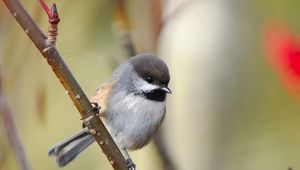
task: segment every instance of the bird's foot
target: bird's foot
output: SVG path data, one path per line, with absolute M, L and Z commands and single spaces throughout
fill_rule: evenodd
M 133 159 L 127 159 L 126 161 L 128 169 L 129 170 L 136 170 L 136 166 L 132 160 Z
M 101 108 L 98 103 L 94 102 L 91 102 L 92 108 L 93 106 L 92 110 L 96 112 L 98 115 L 96 116 L 99 116 L 99 113 Z
M 100 112 L 101 106 L 99 106 L 99 104 L 95 102 L 91 102 L 92 108 L 90 109 L 86 112 L 86 116 L 85 117 L 81 117 L 81 120 L 83 120 L 87 117 L 90 116 L 91 113 L 89 112 L 94 111 L 96 113 L 96 117 L 97 115 L 98 117 Z M 85 123 L 83 123 L 82 127 L 84 127 L 82 128 L 86 127 Z
M 100 108 L 101 108 L 98 103 L 95 102 L 91 102 L 92 107 L 93 105 L 93 110 L 97 112 L 99 112 Z

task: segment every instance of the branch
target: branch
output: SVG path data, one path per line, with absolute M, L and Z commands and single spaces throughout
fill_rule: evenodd
M 13 115 L 13 114 L 9 106 L 8 105 L 5 95 L 3 92 L 2 85 L 2 74 L 1 62 L 0 65 L 0 112 L 2 120 L 3 120 L 4 128 L 5 131 L 10 145 L 13 151 L 14 151 L 14 155 L 18 164 L 19 168 L 22 170 L 29 170 L 30 168 L 29 164 L 27 160 L 26 155 L 21 142 L 18 135 L 16 127 L 14 122 Z
M 95 110 L 77 82 L 64 62 L 58 51 L 54 46 L 50 46 L 47 42 L 47 38 L 41 31 L 18 0 L 3 0 L 3 1 L 9 10 L 35 45 L 42 54 L 52 68 L 52 69 L 72 100 L 74 104 L 80 113 L 82 118 L 85 123 L 92 133 L 95 139 L 107 157 L 114 169 L 119 170 L 123 170 L 128 169 L 126 166 L 126 161 L 122 154 L 110 135 L 103 123 L 97 115 Z
M 114 23 L 115 32 L 116 32 L 118 37 L 119 37 L 122 47 L 124 48 L 127 53 L 128 57 L 132 57 L 136 55 L 136 51 L 134 47 L 133 41 L 130 32 L 130 24 L 128 16 L 126 12 L 124 1 L 125 0 L 117 0 L 113 1 L 115 6 Z
M 12 113 L 4 96 L 4 94 L 0 94 L 0 105 L 1 111 L 0 109 L 1 118 L 3 121 L 4 127 L 9 143 L 11 147 L 14 152 L 15 157 L 19 167 L 22 170 L 27 170 L 31 169 L 28 167 L 30 167 L 28 162 L 21 142 L 18 135 L 14 121 L 12 114 Z
M 167 152 L 166 144 L 163 138 L 164 134 L 163 133 L 163 129 L 160 129 L 154 137 L 154 143 L 156 147 L 157 148 L 161 159 L 163 164 L 163 170 L 175 170 L 177 169 L 168 151 Z

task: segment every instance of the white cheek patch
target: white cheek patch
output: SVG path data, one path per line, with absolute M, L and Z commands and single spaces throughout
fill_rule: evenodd
M 140 91 L 145 91 L 145 92 L 154 90 L 159 88 L 159 86 L 157 85 L 151 84 L 142 79 L 138 80 L 135 84 L 136 88 Z
M 146 82 L 147 83 L 145 83 L 141 86 L 140 87 L 141 90 L 144 91 L 150 91 L 160 88 L 156 85 L 150 84 Z

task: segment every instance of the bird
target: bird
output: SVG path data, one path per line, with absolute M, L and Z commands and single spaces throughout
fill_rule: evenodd
M 168 86 L 170 80 L 170 76 L 168 67 L 164 61 L 154 54 L 148 53 L 143 53 L 130 58 L 118 66 L 113 73 L 110 79 L 98 87 L 90 99 L 90 103 L 96 103 L 101 107 L 99 115 L 110 134 L 126 159 L 129 168 L 135 169 L 135 165 L 132 161 L 127 151 L 132 151 L 140 149 L 149 143 L 164 119 L 166 111 L 166 100 L 167 94 L 173 93 Z M 94 137 L 90 134 L 89 130 L 85 127 L 69 138 L 55 145 L 49 150 L 48 155 L 56 158 L 56 162 L 59 167 L 63 167 L 75 159 L 75 157 L 95 141 Z

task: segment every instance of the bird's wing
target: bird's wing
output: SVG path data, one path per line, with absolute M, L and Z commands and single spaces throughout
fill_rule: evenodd
M 109 97 L 112 90 L 114 80 L 113 82 L 112 80 L 107 82 L 106 82 L 99 86 L 96 91 L 94 95 L 90 97 L 90 101 L 93 102 L 95 102 L 99 104 L 99 106 L 101 106 L 100 112 L 99 116 L 105 118 L 106 116 L 107 105 L 108 99 L 108 95 Z

